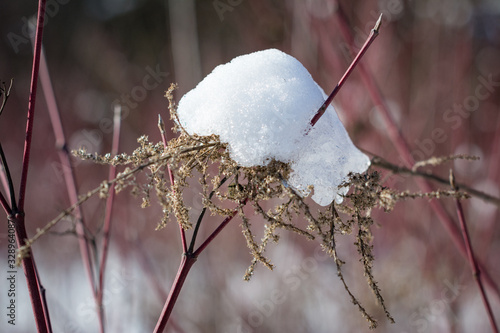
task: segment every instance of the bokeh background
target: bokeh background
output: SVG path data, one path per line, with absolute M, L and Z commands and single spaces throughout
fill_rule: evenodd
M 362 63 L 372 75 L 417 160 L 459 153 L 480 156 L 480 161 L 455 161 L 429 170 L 445 178 L 452 167 L 458 181 L 498 197 L 500 178 L 500 3 L 494 0 L 413 1 L 395 0 L 363 1 L 303 0 L 278 1 L 248 0 L 193 1 L 189 0 L 53 0 L 48 2 L 44 47 L 52 83 L 70 149 L 84 146 L 91 152 L 105 153 L 111 150 L 113 105 L 120 103 L 123 109 L 120 151 L 130 152 L 137 146 L 136 138 L 146 133 L 152 141 L 160 141 L 156 114 L 168 119 L 165 91 L 173 81 L 178 83 L 177 100 L 217 66 L 245 53 L 275 47 L 298 58 L 327 92 L 333 88 L 353 58 L 341 31 L 339 8 L 344 14 L 356 48 L 361 46 L 380 13 L 385 13 L 380 35 L 365 55 Z M 322 254 L 317 243 L 283 232 L 279 244 L 270 246 L 267 254 L 277 267 L 272 273 L 260 265 L 250 283 L 241 279 L 251 259 L 237 220 L 233 221 L 198 259 L 185 284 L 167 329 L 171 332 L 368 332 L 367 324 L 342 287 L 333 262 Z M 379 332 L 488 332 L 490 327 L 467 261 L 461 256 L 425 198 L 399 203 L 392 213 L 373 212 L 377 224 L 374 228 L 375 275 L 396 324 L 389 324 L 365 282 L 352 236 L 340 237 L 337 245 L 347 282 L 369 313 L 379 319 Z M 106 277 L 105 302 L 108 332 L 152 332 L 182 256 L 176 223 L 156 232 L 160 209 L 156 206 L 141 210 L 139 200 L 124 192 L 119 194 L 114 208 L 110 258 Z M 54 332 L 98 332 L 91 289 L 82 263 L 72 221 L 67 220 L 33 246 L 41 281 L 45 285 Z M 21 164 L 32 60 L 29 26 L 38 2 L 22 0 L 0 2 L 0 81 L 14 80 L 11 97 L 0 119 L 0 136 L 15 182 L 20 180 Z M 43 91 L 39 85 L 26 210 L 29 236 L 69 205 Z M 386 128 L 356 69 L 333 103 L 356 145 L 397 165 L 402 161 L 387 133 Z M 475 198 L 463 203 L 475 252 L 497 284 L 500 277 L 498 207 Z M 17 325 L 6 324 L 7 220 L 3 215 L 0 242 L 1 332 L 34 332 L 35 326 L 21 268 L 17 269 Z M 73 159 L 80 194 L 87 192 L 107 177 L 108 168 Z M 105 203 L 95 198 L 84 205 L 84 215 L 90 236 L 100 245 Z M 412 177 L 396 180 L 385 172 L 387 185 L 397 189 L 419 191 Z M 203 206 L 194 186 L 186 198 L 192 207 L 190 214 L 195 218 Z M 500 317 L 498 294 L 487 288 L 496 316 Z M 201 232 L 206 237 L 221 218 L 208 219 Z M 441 200 L 457 223 L 452 199 Z M 263 221 L 252 221 L 256 234 L 261 236 Z

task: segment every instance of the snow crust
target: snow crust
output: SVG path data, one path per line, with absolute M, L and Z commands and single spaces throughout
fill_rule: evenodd
M 275 49 L 269 49 L 233 58 L 231 62 L 218 66 L 193 89 L 184 95 L 178 105 L 179 121 L 188 133 L 202 135 L 218 134 L 222 142 L 227 143 L 230 155 L 240 165 L 246 167 L 258 165 L 266 165 L 272 159 L 291 163 L 292 172 L 287 182 L 302 195 L 308 195 L 308 185 L 314 185 L 313 200 L 323 206 L 330 204 L 334 199 L 338 202 L 342 202 L 342 196 L 348 189 L 337 189 L 349 172 L 364 172 L 370 165 L 370 159 L 354 146 L 333 107 L 329 106 L 325 113 L 307 135 L 311 119 L 327 97 L 324 92 L 317 84 L 303 65 L 293 57 Z

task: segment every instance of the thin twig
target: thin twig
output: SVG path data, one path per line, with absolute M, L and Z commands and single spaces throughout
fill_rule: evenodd
M 499 333 L 497 325 L 495 321 L 494 315 L 487 297 L 483 284 L 481 275 L 481 271 L 475 258 L 469 235 L 467 226 L 465 220 L 463 209 L 460 199 L 455 200 L 456 205 L 457 213 L 466 249 L 473 276 L 477 284 L 480 291 L 480 294 L 488 316 L 493 333 Z M 450 170 L 450 185 L 455 191 L 459 189 L 455 183 L 454 175 L 452 170 Z
M 12 80 L 11 78 L 10 83 L 8 90 L 5 86 L 5 83 L 2 82 L 2 86 L 0 89 L 0 95 L 2 95 L 2 103 L 0 106 L 0 115 L 1 115 L 3 111 L 7 101 L 10 95 L 11 90 L 13 85 L 13 78 Z
M 26 240 L 26 244 L 17 251 L 19 251 L 18 256 L 23 257 L 23 252 L 28 250 L 31 245 L 63 219 L 71 214 L 77 207 L 81 205 L 93 196 L 116 183 L 128 178 L 129 177 L 153 164 L 167 160 L 173 156 L 172 154 L 166 154 L 156 159 L 151 159 L 143 164 L 136 166 L 135 168 L 119 174 L 115 179 L 101 183 L 101 185 L 86 193 L 80 196 L 77 202 L 63 211 L 43 227 L 37 230 L 36 234 L 31 238 Z M 217 145 L 217 143 L 209 143 L 202 146 L 190 147 L 180 150 L 180 154 L 192 152 L 192 151 L 210 147 Z
M 42 46 L 40 58 L 40 80 L 46 103 L 58 151 L 59 160 L 61 164 L 60 170 L 63 175 L 70 204 L 75 204 L 78 200 L 78 187 L 74 171 L 67 145 L 66 137 L 64 131 L 61 118 L 61 114 L 58 107 L 44 51 Z M 95 297 L 97 288 L 95 277 L 95 265 L 93 252 L 88 243 L 86 235 L 86 225 L 83 212 L 80 206 L 76 206 L 74 214 L 76 222 L 76 232 L 81 256 L 90 285 Z
M 10 207 L 12 211 L 15 211 L 19 210 L 17 208 L 15 196 L 14 187 L 13 181 L 9 170 L 7 161 L 1 144 L 0 142 L 0 163 L 4 170 L 8 188 L 9 192 L 9 195 L 11 203 L 10 202 Z
M 414 164 L 411 171 L 415 171 L 419 168 L 425 166 L 436 166 L 444 163 L 449 161 L 453 161 L 458 159 L 465 160 L 475 161 L 481 159 L 477 156 L 472 156 L 464 154 L 455 154 L 457 155 L 453 155 L 437 157 L 434 156 L 426 160 L 419 161 Z
M 369 154 L 373 156 L 371 160 L 371 164 L 391 171 L 396 174 L 406 174 L 426 178 L 437 182 L 443 184 L 449 184 L 450 181 L 429 172 L 414 171 L 403 166 L 398 166 L 387 161 L 381 157 L 370 153 Z M 490 203 L 500 207 L 500 198 L 495 197 L 491 195 L 475 189 L 466 185 L 462 183 L 457 183 L 457 186 L 469 194 L 478 198 L 479 198 L 488 203 Z
M 19 195 L 18 209 L 13 212 L 14 216 L 9 217 L 15 225 L 15 232 L 19 249 L 25 245 L 27 237 L 24 214 L 24 206 L 30 157 L 33 129 L 39 68 L 45 14 L 45 10 L 46 0 L 39 0 L 35 42 L 32 71 L 28 109 L 26 132 L 21 175 Z M 40 292 L 40 287 L 37 281 L 37 273 L 35 269 L 35 263 L 32 254 L 22 258 L 22 265 L 26 278 L 36 324 L 38 332 L 49 332 L 49 321 L 45 314 Z
M 48 309 L 48 305 L 46 295 L 46 290 L 42 284 L 40 278 L 37 268 L 35 264 L 35 269 L 37 278 L 37 282 L 39 286 L 40 291 L 40 295 L 42 300 L 44 314 L 47 321 L 47 329 L 49 333 L 52 333 L 52 329 L 51 324 L 50 317 Z
M 411 151 L 407 142 L 389 111 L 387 104 L 373 78 L 361 63 L 359 69 L 361 77 L 374 103 L 381 114 L 391 140 L 408 168 L 412 168 L 415 162 L 411 154 Z M 446 231 L 459 251 L 462 256 L 467 257 L 466 250 L 459 230 L 449 213 L 445 210 L 441 202 L 434 200 L 429 202 L 429 204 L 438 217 Z M 353 38 L 347 22 L 346 15 L 340 5 L 336 11 L 341 32 L 345 39 L 353 50 Z M 485 280 L 494 291 L 495 296 L 500 300 L 500 290 L 496 283 L 490 276 L 484 266 L 480 265 L 485 276 Z M 417 183 L 423 192 L 432 192 L 432 187 L 425 179 L 417 179 Z
M 29 249 L 21 262 L 26 279 L 35 319 L 37 330 L 40 333 L 47 333 L 51 331 L 49 328 L 49 321 L 46 316 L 48 313 L 43 305 L 41 292 L 32 252 Z M 8 218 L 15 227 L 15 234 L 19 249 L 24 246 L 28 237 L 27 234 L 25 224 L 24 214 L 17 213 L 13 217 L 11 214 Z
M 226 217 L 223 221 L 212 233 L 200 246 L 194 253 L 195 256 L 198 256 L 211 242 L 238 213 L 238 209 L 235 209 L 232 214 Z M 245 206 L 248 201 L 248 198 L 246 198 L 240 202 L 239 208 Z
M 44 25 L 45 9 L 46 0 L 39 0 L 37 23 L 35 39 L 34 52 L 32 71 L 28 109 L 26 132 L 22 169 L 20 184 L 19 198 L 18 207 L 20 211 L 24 211 L 24 206 L 26 191 L 27 180 L 30 158 L 33 130 L 35 110 L 39 72 L 42 43 L 43 29 Z
M 2 206 L 7 215 L 12 215 L 12 211 L 7 201 L 1 192 L 0 193 L 0 203 Z
M 96 301 L 98 309 L 97 309 L 99 316 L 100 329 L 102 333 L 105 331 L 105 313 L 103 304 L 105 273 L 110 241 L 112 216 L 115 193 L 115 189 L 113 185 L 109 190 L 107 200 L 106 198 L 105 216 L 103 228 L 102 251 L 99 269 L 99 275 L 96 293 Z M 115 155 L 118 154 L 119 148 L 121 121 L 121 106 L 117 105 L 114 110 L 114 118 L 113 136 L 111 154 Z M 110 164 L 108 180 L 111 180 L 115 178 L 117 173 L 116 166 Z
M 353 61 L 331 93 L 317 112 L 313 117 L 310 122 L 311 127 L 314 126 L 324 113 L 332 101 L 354 69 L 371 44 L 379 34 L 379 29 L 381 24 L 382 18 L 382 13 L 378 19 L 374 27 L 371 31 L 368 37 L 363 46 Z
M 158 114 L 158 127 L 159 127 L 162 140 L 165 150 L 167 149 L 167 144 L 165 127 L 164 122 L 160 114 Z M 187 244 L 186 240 L 185 231 L 182 225 L 179 222 L 179 230 L 181 238 L 183 253 L 187 253 Z M 167 163 L 167 173 L 168 171 L 169 178 L 171 185 L 172 191 L 174 191 L 174 178 L 172 170 L 171 170 L 169 165 Z
M 192 253 L 188 251 L 184 253 L 175 279 L 156 326 L 153 333 L 163 332 L 167 324 L 172 311 L 187 276 L 191 268 L 196 261 L 199 255 L 227 225 L 237 214 L 239 210 L 235 209 L 232 214 L 226 217 L 223 221 L 202 244 L 197 250 Z M 239 207 L 245 206 L 249 198 L 247 198 L 241 202 Z
M 197 238 L 198 233 L 201 223 L 207 210 L 207 209 L 206 205 L 202 210 L 198 218 L 194 228 L 193 233 L 188 251 L 189 253 L 193 253 L 194 251 L 195 242 Z M 225 176 L 220 182 L 217 188 L 212 191 L 209 195 L 208 199 L 211 199 L 215 193 L 217 189 L 225 183 L 227 179 Z

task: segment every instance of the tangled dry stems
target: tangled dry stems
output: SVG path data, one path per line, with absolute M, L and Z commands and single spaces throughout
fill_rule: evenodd
M 311 205 L 286 183 L 291 169 L 288 164 L 274 160 L 265 166 L 241 167 L 230 157 L 225 144 L 220 142 L 217 136 L 200 136 L 187 133 L 179 124 L 172 93 L 176 86 L 172 85 L 166 93 L 169 103 L 170 114 L 180 135 L 164 144 L 150 142 L 147 136 L 142 136 L 138 139 L 139 147 L 130 154 L 123 153 L 115 156 L 91 154 L 82 149 L 73 152 L 77 157 L 97 163 L 125 167 L 115 179 L 102 182 L 99 187 L 82 196 L 76 204 L 63 212 L 35 235 L 19 252 L 19 259 L 26 255 L 30 246 L 60 220 L 72 214 L 73 209 L 95 195 L 105 198 L 113 185 L 118 193 L 129 187 L 132 194 L 142 198 L 142 209 L 151 206 L 153 195 L 161 207 L 163 213 L 157 224 L 157 229 L 165 228 L 172 215 L 184 230 L 192 228 L 184 190 L 189 187 L 189 180 L 197 179 L 200 185 L 203 205 L 214 215 L 227 216 L 237 210 L 241 220 L 242 233 L 252 256 L 251 263 L 244 276 L 245 281 L 250 279 L 259 263 L 272 270 L 274 266 L 265 254 L 267 246 L 271 243 L 278 243 L 281 230 L 287 230 L 319 242 L 324 250 L 333 258 L 337 268 L 337 273 L 352 301 L 368 321 L 370 328 L 376 328 L 377 322 L 365 309 L 349 289 L 342 273 L 343 261 L 339 258 L 334 237 L 341 235 L 353 235 L 368 285 L 390 321 L 395 322 L 387 308 L 373 273 L 374 262 L 371 227 L 374 223 L 370 212 L 375 208 L 380 208 L 387 212 L 391 211 L 397 201 L 412 198 L 439 198 L 445 196 L 467 198 L 467 193 L 450 190 L 441 190 L 429 193 L 396 192 L 381 185 L 379 172 L 369 170 L 363 174 L 351 174 L 341 187 L 351 188 L 342 204 L 332 203 L 313 214 Z M 249 215 L 256 215 L 262 217 L 256 223 L 265 230 L 262 238 L 259 242 L 254 235 Z M 242 205 L 245 200 L 254 210 L 249 214 L 244 211 Z M 168 178 L 168 167 L 174 174 L 174 184 Z M 274 207 L 266 211 L 264 205 Z M 293 221 L 307 221 L 304 225 Z

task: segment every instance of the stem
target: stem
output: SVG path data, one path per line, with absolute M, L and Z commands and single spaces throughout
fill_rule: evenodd
M 395 120 L 390 112 L 388 107 L 380 91 L 371 74 L 367 70 L 363 64 L 360 64 L 359 69 L 361 78 L 373 102 L 378 108 L 386 125 L 388 133 L 399 154 L 401 155 L 405 162 L 407 167 L 412 168 L 415 161 L 414 160 L 410 153 L 409 145 L 396 124 Z M 352 53 L 354 52 L 353 37 L 347 22 L 347 17 L 341 5 L 339 6 L 337 12 L 338 20 L 340 31 L 350 47 Z
M 13 211 L 17 211 L 13 181 L 12 180 L 7 161 L 2 147 L 0 143 L 0 162 L 5 172 L 5 175 L 10 198 L 11 202 L 10 206 Z
M 72 206 L 78 202 L 78 195 L 76 179 L 71 161 L 59 110 L 52 85 L 48 68 L 44 52 L 42 47 L 40 58 L 40 79 L 55 138 L 61 167 L 61 172 L 64 178 L 68 196 Z M 76 231 L 81 255 L 90 285 L 95 295 L 96 285 L 95 280 L 94 263 L 92 251 L 87 241 L 85 222 L 82 210 L 80 206 L 76 206 L 74 213 L 75 218 L 77 222 L 76 227 Z
M 42 333 L 47 333 L 51 330 L 49 328 L 49 323 L 45 315 L 44 306 L 41 297 L 40 285 L 39 285 L 34 261 L 31 249 L 30 248 L 28 255 L 24 256 L 21 262 L 27 282 L 28 289 L 33 310 L 37 329 L 37 332 Z M 13 216 L 9 216 L 9 222 L 14 224 L 16 237 L 19 248 L 25 245 L 25 240 L 28 239 L 25 226 L 24 215 L 20 213 L 18 213 Z
M 153 333 L 163 332 L 166 326 L 174 306 L 179 295 L 188 273 L 195 262 L 196 262 L 197 258 L 195 255 L 189 255 L 186 253 L 184 253 L 175 279 L 161 314 Z
M 435 181 L 442 184 L 449 184 L 449 180 L 447 180 L 434 174 L 424 171 L 412 170 L 407 168 L 403 166 L 398 166 L 389 162 L 385 160 L 381 157 L 374 154 L 370 152 L 365 152 L 373 156 L 371 160 L 371 164 L 391 171 L 396 174 L 406 174 L 420 177 Z M 469 194 L 477 197 L 488 203 L 493 204 L 500 207 L 500 198 L 491 195 L 475 189 L 462 183 L 456 183 L 457 186 Z
M 39 287 L 41 300 L 43 305 L 44 316 L 45 316 L 47 324 L 47 329 L 49 333 L 52 333 L 52 329 L 51 324 L 50 317 L 48 309 L 48 305 L 46 297 L 46 290 L 43 286 L 40 280 L 39 273 L 37 268 L 36 265 L 34 266 L 37 278 L 37 282 Z
M 2 87 L 0 89 L 0 95 L 2 95 L 3 96 L 1 105 L 0 106 L 0 115 L 1 115 L 3 111 L 7 101 L 10 95 L 11 89 L 13 85 L 13 79 L 11 79 L 10 84 L 8 89 L 6 88 L 4 83 L 2 83 Z
M 106 202 L 104 225 L 103 229 L 102 252 L 100 263 L 98 281 L 96 295 L 96 302 L 100 325 L 100 331 L 103 333 L 105 330 L 105 314 L 103 305 L 104 283 L 105 270 L 108 256 L 111 231 L 112 214 L 115 192 L 115 187 L 111 185 Z M 111 153 L 113 155 L 117 155 L 119 150 L 119 144 L 121 121 L 121 106 L 115 106 L 114 113 L 114 120 L 113 137 Z M 112 179 L 116 178 L 116 166 L 111 165 L 109 171 L 108 179 L 111 181 Z
M 202 220 L 206 212 L 207 208 L 208 207 L 204 207 L 201 212 L 199 216 L 196 224 L 194 229 L 190 244 L 188 251 L 188 252 L 192 253 L 194 250 L 195 243 L 197 236 L 201 223 Z M 218 188 L 224 184 L 228 178 L 224 177 L 220 182 L 218 186 Z M 215 188 L 209 195 L 209 199 L 211 199 L 215 193 Z
M 403 159 L 407 167 L 411 169 L 415 162 L 411 154 L 409 146 L 398 127 L 394 119 L 391 115 L 378 87 L 371 76 L 361 63 L 359 68 L 362 79 L 375 105 L 379 106 L 378 109 L 381 113 L 390 138 L 394 144 L 398 153 Z M 450 215 L 444 208 L 441 202 L 433 200 L 429 203 L 441 222 L 443 226 L 462 256 L 467 257 L 466 250 L 462 238 L 458 229 Z M 339 25 L 345 39 L 353 50 L 353 39 L 347 23 L 346 17 L 341 5 L 337 10 Z M 500 291 L 496 283 L 489 275 L 484 266 L 480 265 L 481 269 L 484 274 L 485 282 L 492 288 L 497 299 L 500 299 Z M 431 192 L 433 187 L 425 180 L 421 179 L 417 179 L 417 185 L 425 192 Z
M 484 288 L 479 267 L 474 255 L 467 226 L 466 224 L 462 205 L 459 199 L 455 200 L 457 212 L 466 249 L 473 276 L 478 286 L 491 326 L 494 333 L 499 333 L 498 328 L 496 324 L 494 316 Z M 458 188 L 455 183 L 453 173 L 450 169 L 450 182 L 452 187 L 455 191 L 459 189 Z
M 20 211 L 24 211 L 24 205 L 30 156 L 34 119 L 35 107 L 37 88 L 39 69 L 40 57 L 42 45 L 42 41 L 44 22 L 46 0 L 39 0 L 37 23 L 37 28 L 35 40 L 34 53 L 29 102 L 28 109 L 27 122 L 25 142 L 23 158 L 21 179 L 20 183 L 19 200 L 18 206 Z
M 203 243 L 194 253 L 189 251 L 184 253 L 175 279 L 159 319 L 155 328 L 154 333 L 163 332 L 166 326 L 172 311 L 186 278 L 188 273 L 200 254 L 227 225 L 238 212 L 236 208 L 232 214 L 226 217 L 221 223 Z M 239 204 L 243 206 L 248 202 L 248 197 Z
M 199 256 L 199 255 L 211 242 L 224 228 L 234 217 L 239 212 L 236 208 L 232 213 L 232 214 L 226 217 L 223 221 L 212 233 L 200 246 L 194 253 L 195 256 Z M 241 202 L 240 203 L 240 207 L 244 206 L 248 201 L 248 198 L 246 198 Z
M 1 192 L 0 193 L 0 203 L 2 206 L 7 215 L 11 215 L 12 213 L 12 211 L 7 201 Z
M 32 138 L 37 88 L 42 41 L 46 0 L 39 0 L 36 32 L 34 52 L 28 109 L 26 133 L 22 165 L 22 170 L 19 194 L 19 201 L 17 207 L 9 217 L 9 221 L 14 224 L 16 237 L 19 248 L 25 245 L 26 239 L 28 238 L 25 225 L 24 208 L 28 171 L 30 159 L 31 144 Z M 21 261 L 26 278 L 34 315 L 38 332 L 50 332 L 50 326 L 41 298 L 40 286 L 38 280 L 32 253 L 27 256 L 24 256 Z
M 368 37 L 363 46 L 349 67 L 340 80 L 331 93 L 317 112 L 313 117 L 310 122 L 311 127 L 314 126 L 321 117 L 325 112 L 327 108 L 333 100 L 334 98 L 354 69 L 371 44 L 375 39 L 378 36 L 382 18 L 382 13 L 371 31 Z
M 163 144 L 164 144 L 164 148 L 167 149 L 167 144 L 165 128 L 163 120 L 160 114 L 158 116 L 158 126 L 160 130 L 161 135 Z M 179 224 L 181 240 L 182 245 L 183 253 L 187 253 L 187 244 L 186 240 L 185 231 L 181 225 Z M 174 185 L 174 178 L 173 173 L 168 164 L 167 165 L 167 170 L 169 177 L 170 182 L 172 188 Z

